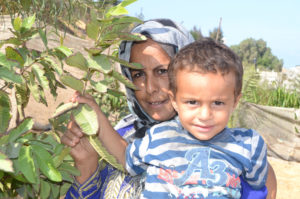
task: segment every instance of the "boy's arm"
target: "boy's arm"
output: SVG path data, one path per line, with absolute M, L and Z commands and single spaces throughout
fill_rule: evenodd
M 269 164 L 268 164 L 269 166 L 268 175 L 266 183 L 266 188 L 267 186 L 268 192 L 267 199 L 274 199 L 276 198 L 277 188 L 277 182 L 275 173 L 271 165 Z
M 91 96 L 80 96 L 79 94 L 75 97 L 75 101 L 79 103 L 84 103 L 88 105 L 96 112 L 98 119 L 99 126 L 98 137 L 99 139 L 110 154 L 114 156 L 120 164 L 122 164 L 125 169 L 125 154 L 126 148 L 128 144 L 127 143 L 115 130 L 98 105 L 95 101 Z

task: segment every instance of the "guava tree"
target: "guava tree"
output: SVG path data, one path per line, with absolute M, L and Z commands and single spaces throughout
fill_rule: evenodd
M 89 137 L 90 141 L 100 155 L 102 160 L 108 162 L 116 167 L 121 169 L 114 158 L 107 153 L 96 138 L 98 125 L 95 113 L 86 105 L 71 104 L 69 103 L 59 106 L 50 121 L 52 125 L 52 130 L 45 132 L 35 132 L 32 128 L 35 121 L 23 114 L 31 94 L 37 102 L 46 104 L 45 91 L 50 90 L 51 95 L 56 96 L 58 87 L 69 87 L 83 94 L 88 94 L 109 101 L 111 107 L 118 106 L 118 98 L 125 95 L 119 91 L 119 81 L 134 89 L 134 85 L 113 68 L 116 63 L 121 63 L 126 66 L 137 69 L 143 67 L 138 64 L 124 62 L 117 57 L 119 43 L 123 40 L 144 40 L 143 36 L 127 33 L 134 23 L 142 23 L 139 19 L 127 16 L 126 6 L 134 2 L 136 0 L 126 0 L 106 10 L 101 18 L 93 18 L 86 28 L 87 36 L 94 40 L 94 46 L 86 50 L 85 55 L 79 52 L 73 53 L 70 49 L 63 45 L 63 38 L 61 38 L 61 45 L 54 48 L 48 48 L 48 38 L 45 29 L 35 26 L 36 14 L 28 17 L 15 17 L 12 21 L 12 37 L 1 41 L 1 48 L 4 48 L 4 53 L 0 53 L 0 77 L 1 81 L 0 102 L 0 198 L 20 196 L 24 198 L 58 198 L 64 195 L 73 181 L 73 175 L 79 175 L 78 171 L 74 168 L 72 159 L 69 155 L 69 149 L 60 143 L 59 133 L 63 133 L 65 125 L 72 113 L 82 129 Z M 41 38 L 45 46 L 46 51 L 40 52 L 26 48 L 26 42 L 37 35 Z M 19 117 L 18 124 L 13 128 L 8 129 L 11 118 L 11 111 L 12 105 L 11 98 L 15 98 Z M 82 70 L 83 75 L 79 78 L 74 76 L 65 70 L 65 64 Z

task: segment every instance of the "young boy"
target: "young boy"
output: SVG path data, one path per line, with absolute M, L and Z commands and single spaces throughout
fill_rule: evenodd
M 174 120 L 158 124 L 149 129 L 144 138 L 136 140 L 128 146 L 117 141 L 118 137 L 104 133 L 101 136 L 101 128 L 99 138 L 108 149 L 128 171 L 131 175 L 146 173 L 145 188 L 142 194 L 142 198 L 240 198 L 240 175 L 254 188 L 259 189 L 265 185 L 268 170 L 266 146 L 261 136 L 252 129 L 230 129 L 225 127 L 241 96 L 243 69 L 240 59 L 229 48 L 210 39 L 204 39 L 183 47 L 169 65 L 168 72 L 170 84 L 170 98 L 175 109 L 178 113 L 178 117 Z

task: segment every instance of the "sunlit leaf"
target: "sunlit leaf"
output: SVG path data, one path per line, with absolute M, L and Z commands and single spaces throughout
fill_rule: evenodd
M 64 46 L 60 46 L 56 48 L 54 48 L 63 54 L 67 57 L 71 55 L 72 53 L 72 51 L 68 48 Z
M 81 105 L 77 108 L 72 111 L 73 114 L 77 124 L 79 125 L 82 131 L 83 132 L 88 135 L 93 135 L 97 133 L 99 128 L 97 115 L 95 111 L 89 106 L 86 104 L 82 105 Z
M 84 56 L 79 52 L 77 52 L 77 53 L 70 56 L 66 58 L 66 62 L 69 66 L 73 66 L 80 69 L 84 71 L 87 71 L 88 67 L 88 64 Z
M 23 146 L 20 151 L 19 153 L 18 164 L 19 164 L 18 167 L 29 182 L 34 183 L 36 183 L 36 177 L 37 179 L 36 173 L 36 169 L 33 158 L 32 157 L 32 147 L 30 146 Z
M 54 166 L 54 164 L 51 156 L 47 150 L 46 150 L 42 147 L 37 145 L 33 145 L 32 147 L 33 149 L 33 153 L 34 153 L 38 164 L 42 173 L 46 176 L 51 180 L 56 182 L 60 182 L 62 181 L 62 177 L 60 173 Z
M 65 113 L 78 106 L 78 103 L 68 102 L 70 103 L 66 103 L 59 106 L 55 111 L 55 113 L 51 116 L 54 117 L 52 118 L 57 117 Z
M 108 56 L 109 58 L 120 63 L 120 64 L 128 67 L 134 69 L 142 69 L 144 68 L 142 64 L 138 63 L 130 63 L 126 61 L 113 56 Z
M 18 143 L 8 143 L 6 149 L 6 154 L 10 159 L 17 158 L 19 155 L 20 150 L 22 146 L 22 144 Z
M 90 82 L 93 88 L 97 91 L 101 93 L 106 93 L 108 88 L 108 86 L 104 84 L 100 81 L 95 82 L 95 81 L 90 80 Z
M 88 63 L 89 67 L 97 70 L 106 74 L 111 71 L 112 64 L 109 59 L 106 55 L 100 54 L 101 55 L 92 56 L 91 59 L 88 59 Z
M 125 7 L 133 3 L 134 2 L 138 1 L 136 0 L 123 0 L 120 4 L 120 6 Z
M 115 16 L 125 15 L 128 14 L 128 11 L 123 7 L 119 5 L 111 8 L 110 8 L 106 14 L 106 17 Z
M 8 96 L 5 92 L 1 91 L 0 92 L 0 134 L 6 132 L 7 129 L 9 125 L 9 122 L 11 118 L 10 109 L 11 105 L 10 104 L 10 100 Z
M 22 24 L 22 19 L 20 17 L 16 17 L 13 22 L 13 27 L 15 31 L 19 32 L 21 28 Z
M 24 28 L 25 30 L 29 30 L 33 25 L 35 21 L 35 15 L 31 16 L 30 16 L 24 19 L 22 23 L 21 28 Z
M 21 66 L 24 66 L 25 61 L 24 60 L 22 56 L 19 51 L 9 46 L 5 48 L 6 54 L 7 59 L 10 60 L 18 62 Z
M 35 63 L 32 67 L 32 71 L 34 72 L 35 76 L 37 79 L 40 85 L 45 89 L 49 89 L 49 84 L 48 80 L 44 74 L 46 73 L 37 65 Z
M 106 161 L 111 165 L 116 168 L 122 171 L 124 171 L 124 169 L 122 165 L 117 162 L 116 158 L 109 153 L 106 149 L 107 148 L 103 147 L 97 136 L 88 136 L 89 140 L 91 144 L 97 152 L 99 154 L 100 158 L 100 159 L 104 159 Z
M 9 136 L 8 140 L 9 142 L 13 142 L 17 139 L 23 134 L 30 130 L 31 129 L 32 129 L 34 122 L 32 118 L 26 118 L 24 121 L 15 128 L 13 129 L 9 132 Z
M 82 81 L 70 75 L 62 75 L 60 78 L 61 82 L 65 85 L 69 87 L 82 93 L 84 88 L 84 85 Z
M 1 171 L 10 172 L 14 172 L 13 165 L 12 161 L 7 158 L 6 155 L 0 152 L 0 171 L 3 170 Z
M 130 88 L 135 90 L 137 89 L 135 85 L 128 79 L 124 76 L 116 71 L 112 71 L 110 74 L 110 75 L 122 83 L 126 85 L 125 86 L 129 87 Z

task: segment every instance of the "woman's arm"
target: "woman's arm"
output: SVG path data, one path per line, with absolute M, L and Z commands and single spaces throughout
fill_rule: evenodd
M 271 165 L 269 163 L 268 178 L 267 176 L 266 186 L 268 190 L 268 192 L 267 199 L 274 199 L 276 198 L 277 188 L 277 182 L 275 173 Z

